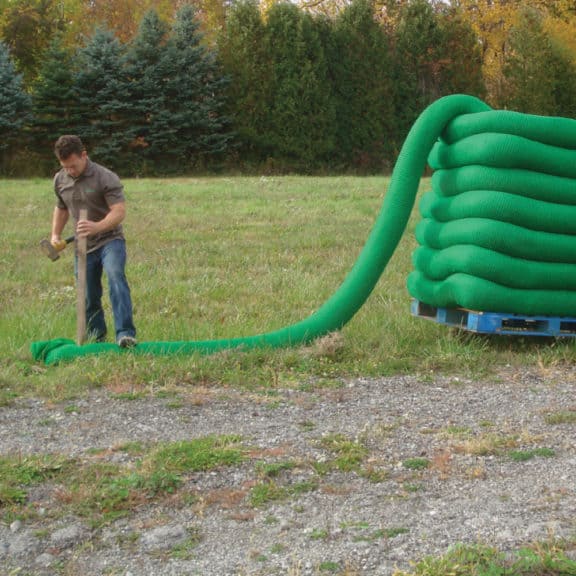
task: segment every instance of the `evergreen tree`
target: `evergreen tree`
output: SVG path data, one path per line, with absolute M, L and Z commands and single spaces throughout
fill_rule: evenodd
M 372 0 L 354 0 L 337 18 L 335 28 L 336 39 L 335 52 L 331 58 L 337 99 L 338 152 L 344 164 L 366 170 L 382 168 L 383 165 L 392 163 L 394 116 L 392 62 L 388 38 L 381 26 L 375 21 Z
M 442 44 L 442 34 L 433 7 L 425 0 L 410 0 L 400 8 L 394 41 L 395 47 L 394 81 L 395 85 L 395 104 L 397 123 L 396 140 L 401 144 L 415 120 L 425 107 L 440 96 L 436 49 Z
M 320 29 L 311 16 L 302 12 L 297 6 L 289 3 L 274 4 L 269 11 L 266 29 L 266 49 L 273 66 L 271 78 L 271 101 L 268 125 L 271 150 L 293 168 L 310 169 L 329 159 L 334 149 L 335 133 L 335 105 Z
M 158 137 L 158 133 L 152 136 L 150 126 L 168 105 L 164 88 L 169 72 L 166 68 L 163 53 L 165 47 L 167 28 L 154 9 L 144 15 L 137 34 L 128 49 L 126 60 L 126 75 L 129 81 L 128 94 L 123 113 L 131 153 L 129 159 L 132 170 L 141 173 L 152 168 L 154 157 L 161 154 L 170 141 Z
M 118 169 L 122 164 L 122 153 L 126 148 L 130 140 L 130 133 L 123 115 L 130 96 L 126 74 L 124 48 L 112 32 L 98 27 L 85 46 L 78 51 L 78 69 L 74 77 L 74 91 L 78 108 L 77 114 L 71 123 L 75 127 L 74 131 L 85 140 L 94 158 L 114 169 Z
M 201 43 L 202 36 L 194 9 L 187 4 L 177 13 L 175 22 L 159 63 L 166 73 L 163 87 L 166 105 L 156 116 L 150 119 L 149 140 L 164 150 L 164 159 L 176 164 L 178 170 L 184 170 L 222 154 L 226 151 L 231 136 L 227 128 L 228 122 L 223 112 L 225 86 L 227 82 L 216 60 L 215 54 L 204 47 Z
M 29 97 L 23 89 L 21 75 L 17 73 L 8 49 L 4 43 L 0 41 L 0 150 L 3 170 L 8 159 L 8 151 L 10 146 L 15 143 L 22 134 L 23 129 L 29 117 L 31 103 Z
M 73 64 L 72 54 L 61 46 L 61 36 L 56 36 L 46 51 L 38 76 L 32 87 L 32 96 L 34 115 L 33 125 L 34 141 L 34 147 L 41 153 L 51 148 L 52 144 L 61 134 L 70 132 L 75 112 L 75 102 Z
M 231 7 L 223 32 L 219 38 L 219 52 L 224 71 L 230 80 L 226 90 L 227 111 L 231 118 L 238 143 L 238 150 L 244 160 L 262 162 L 271 151 L 266 149 L 266 137 L 269 108 L 271 102 L 270 89 L 271 69 L 264 40 L 265 30 L 257 0 L 242 0 Z

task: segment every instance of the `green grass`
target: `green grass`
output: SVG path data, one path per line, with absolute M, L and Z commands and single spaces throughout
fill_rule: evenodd
M 536 457 L 540 457 L 549 458 L 556 456 L 555 450 L 548 448 L 543 447 L 541 448 L 518 450 L 514 450 L 509 452 L 508 454 L 511 459 L 517 462 L 522 462 L 530 460 Z
M 243 458 L 243 451 L 239 444 L 241 438 L 237 436 L 208 436 L 202 438 L 171 443 L 163 447 L 157 448 L 150 458 L 150 464 L 153 469 L 174 472 L 206 471 L 221 466 L 230 466 L 240 463 Z
M 13 457 L 0 456 L 0 508 L 25 503 L 27 496 L 26 488 L 32 485 L 58 476 L 66 468 L 67 462 L 62 457 L 44 456 Z
M 26 516 L 29 488 L 48 482 L 53 483 L 55 496 L 51 504 L 51 514 L 56 516 L 71 513 L 87 518 L 96 526 L 128 514 L 141 504 L 175 493 L 182 486 L 187 474 L 194 472 L 204 472 L 225 466 L 232 466 L 243 462 L 243 452 L 237 436 L 207 436 L 187 441 L 157 444 L 146 447 L 138 443 L 128 443 L 116 449 L 135 456 L 135 465 L 125 466 L 113 463 L 98 461 L 98 454 L 94 452 L 95 460 L 76 460 L 54 455 L 25 457 L 5 456 L 0 457 L 0 508 L 7 518 Z
M 389 181 L 385 177 L 222 177 L 208 178 L 125 180 L 129 211 L 125 226 L 129 253 L 128 271 L 140 340 L 196 340 L 242 336 L 272 330 L 300 320 L 312 313 L 336 290 L 355 261 L 378 214 Z M 131 397 L 200 384 L 255 388 L 300 385 L 311 380 L 319 386 L 343 376 L 378 376 L 399 373 L 431 374 L 440 371 L 475 376 L 505 365 L 544 367 L 574 362 L 574 341 L 561 341 L 474 337 L 411 316 L 405 282 L 411 269 L 410 256 L 415 247 L 414 228 L 419 218 L 416 211 L 396 252 L 369 300 L 343 331 L 341 339 L 321 342 L 306 348 L 225 353 L 213 357 L 145 358 L 128 355 L 83 359 L 52 369 L 33 362 L 28 349 L 32 341 L 75 336 L 75 296 L 71 248 L 56 262 L 49 261 L 38 249 L 39 240 L 48 236 L 54 199 L 49 179 L 3 181 L 0 190 L 3 212 L 0 294 L 0 405 L 10 405 L 15 397 L 30 394 L 57 400 L 79 397 L 88 390 L 103 387 Z
M 421 470 L 429 468 L 430 464 L 429 460 L 425 458 L 411 458 L 403 461 L 402 465 L 407 469 L 412 470 Z
M 573 576 L 576 572 L 576 562 L 566 556 L 562 548 L 555 546 L 539 545 L 529 548 L 522 548 L 510 557 L 491 547 L 479 545 L 475 546 L 458 545 L 442 557 L 428 557 L 415 564 L 413 571 L 396 571 L 394 576 Z
M 321 439 L 321 446 L 331 452 L 336 457 L 328 463 L 330 468 L 334 468 L 344 472 L 355 471 L 360 471 L 362 465 L 369 452 L 367 448 L 359 442 L 348 438 L 342 434 L 331 434 Z
M 270 503 L 283 501 L 292 498 L 296 498 L 300 495 L 317 490 L 319 484 L 314 481 L 304 481 L 286 485 L 277 482 L 271 479 L 266 479 L 255 484 L 251 489 L 249 495 L 249 501 L 251 505 L 256 508 L 260 508 L 265 506 Z
M 560 411 L 548 414 L 545 417 L 545 422 L 548 424 L 553 425 L 572 424 L 576 424 L 576 410 L 567 410 L 563 411 Z

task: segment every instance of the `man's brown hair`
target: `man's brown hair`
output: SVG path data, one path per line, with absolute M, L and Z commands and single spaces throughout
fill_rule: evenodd
M 59 137 L 54 146 L 54 152 L 59 160 L 65 160 L 75 153 L 80 157 L 86 149 L 82 141 L 78 136 L 72 135 L 63 135 Z

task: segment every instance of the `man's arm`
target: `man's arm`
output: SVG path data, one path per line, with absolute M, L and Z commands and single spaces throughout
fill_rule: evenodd
M 51 235 L 51 243 L 55 244 L 61 240 L 61 235 L 64 228 L 69 218 L 69 213 L 67 209 L 60 208 L 59 206 L 55 206 L 53 213 Z
M 110 212 L 103 219 L 98 222 L 95 222 L 87 220 L 79 220 L 77 226 L 76 232 L 79 237 L 87 237 L 106 232 L 115 228 L 121 224 L 125 217 L 126 211 L 125 202 L 118 202 L 110 206 Z

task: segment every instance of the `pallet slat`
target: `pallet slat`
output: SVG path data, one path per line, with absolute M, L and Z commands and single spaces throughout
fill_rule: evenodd
M 411 315 L 434 321 L 444 325 L 478 333 L 511 335 L 558 337 L 576 337 L 576 317 L 564 317 L 534 316 L 489 312 L 480 312 L 459 308 L 451 309 L 434 307 L 416 300 L 411 300 Z

